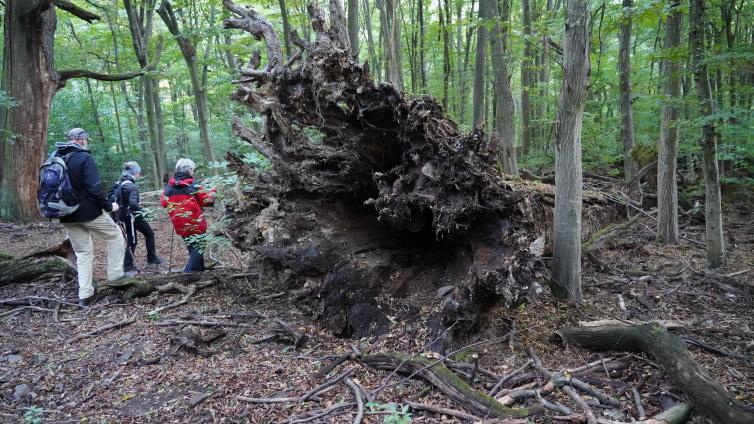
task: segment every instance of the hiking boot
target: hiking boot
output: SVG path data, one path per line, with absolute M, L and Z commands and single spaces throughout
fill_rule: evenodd
M 79 303 L 78 303 L 80 307 L 88 307 L 92 304 L 93 304 L 96 299 L 96 298 L 95 294 L 91 296 L 83 299 L 79 299 Z
M 138 269 L 136 266 L 132 265 L 128 266 L 124 266 L 124 273 L 127 273 L 131 272 L 135 274 L 137 271 L 138 273 Z
M 160 265 L 165 263 L 165 261 L 163 258 L 159 257 L 154 257 L 156 258 L 150 259 L 148 260 L 148 264 L 153 265 Z

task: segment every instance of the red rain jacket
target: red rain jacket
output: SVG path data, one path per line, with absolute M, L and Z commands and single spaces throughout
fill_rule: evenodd
M 160 200 L 162 206 L 168 209 L 168 214 L 178 235 L 182 237 L 186 237 L 205 233 L 207 229 L 207 223 L 202 210 L 202 206 L 210 206 L 214 203 L 215 189 L 206 189 L 194 182 L 194 178 L 188 174 L 182 173 L 176 173 L 169 181 L 164 190 Z

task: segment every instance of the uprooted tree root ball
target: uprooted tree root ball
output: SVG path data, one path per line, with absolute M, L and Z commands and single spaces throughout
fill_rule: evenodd
M 228 1 L 224 2 L 236 17 L 226 20 L 225 27 L 243 29 L 266 43 L 268 65 L 261 70 L 258 51 L 242 71 L 234 99 L 264 117 L 264 133 L 255 133 L 236 117 L 232 125 L 237 135 L 251 144 L 272 163 L 269 170 L 257 172 L 248 168 L 239 157 L 229 154 L 227 159 L 249 189 L 242 192 L 232 225 L 234 242 L 241 250 L 253 252 L 251 266 L 258 268 L 260 279 L 295 292 L 297 306 L 305 308 L 338 335 L 357 338 L 386 332 L 390 315 L 399 315 L 394 299 L 425 296 L 429 305 L 441 296 L 436 328 L 455 324 L 454 335 L 484 330 L 485 315 L 494 305 L 518 305 L 539 290 L 546 276 L 539 255 L 550 250 L 553 195 L 551 186 L 510 180 L 500 172 L 496 162 L 496 145 L 488 143 L 480 130 L 464 135 L 431 96 L 409 98 L 388 83 L 375 84 L 367 64 L 360 65 L 352 59 L 337 22 L 327 29 L 322 13 L 314 6 L 308 8 L 317 39 L 311 45 L 292 34 L 301 51 L 284 64 L 278 37 L 269 22 L 257 13 Z M 620 209 L 599 196 L 585 195 L 586 234 L 620 217 Z M 531 245 L 548 241 L 539 253 Z

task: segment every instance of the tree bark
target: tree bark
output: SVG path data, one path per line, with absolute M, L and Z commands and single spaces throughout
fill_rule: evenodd
M 553 274 L 552 290 L 555 296 L 581 302 L 581 238 L 582 182 L 581 140 L 582 116 L 587 90 L 590 71 L 589 48 L 589 12 L 586 0 L 571 0 L 566 4 L 565 19 L 565 40 L 563 48 L 563 85 L 560 96 L 556 132 L 556 156 L 554 234 L 553 246 L 554 254 L 552 270 Z
M 524 155 L 528 154 L 531 146 L 532 136 L 531 113 L 530 94 L 531 84 L 530 80 L 533 57 L 531 42 L 532 31 L 531 30 L 531 9 L 529 0 L 521 0 L 522 9 L 522 13 L 524 45 L 523 57 L 521 63 L 521 113 L 522 121 L 521 142 L 522 152 Z
M 451 74 L 450 40 L 450 34 L 451 18 L 449 11 L 447 0 L 443 1 L 438 1 L 438 13 L 440 17 L 440 26 L 442 35 L 443 49 L 443 93 L 442 102 L 444 110 L 449 110 L 449 93 Z
M 426 34 L 424 12 L 424 4 L 423 0 L 418 0 L 417 7 L 418 11 L 419 31 L 419 57 L 420 79 L 421 92 L 426 92 L 427 86 L 426 64 L 425 57 L 425 40 Z
M 658 216 L 657 239 L 660 243 L 673 244 L 678 243 L 678 199 L 676 175 L 677 171 L 678 121 L 678 111 L 677 102 L 680 97 L 681 84 L 680 75 L 680 65 L 676 59 L 666 58 L 663 62 L 662 68 L 665 103 L 662 111 L 661 132 L 658 151 L 658 178 L 657 182 L 658 204 Z M 670 54 L 670 50 L 680 48 L 680 37 L 682 22 L 682 13 L 679 9 L 681 0 L 673 0 L 671 4 L 672 10 L 667 20 L 664 44 L 665 54 Z
M 348 32 L 351 49 L 351 53 L 354 58 L 358 58 L 360 45 L 359 42 L 359 9 L 358 0 L 348 0 L 348 9 L 347 13 L 348 25 Z
M 498 152 L 498 160 L 503 171 L 512 175 L 518 175 L 516 155 L 515 138 L 514 100 L 510 84 L 510 74 L 507 67 L 506 32 L 501 29 L 497 0 L 481 0 L 480 7 L 484 14 L 484 20 L 494 19 L 495 23 L 490 35 L 490 42 L 494 75 L 496 98 L 496 110 L 494 122 L 494 131 L 500 139 L 500 146 Z M 505 21 L 506 29 L 509 22 Z
M 557 333 L 565 343 L 572 343 L 594 350 L 620 350 L 641 351 L 651 355 L 668 375 L 673 383 L 687 395 L 698 412 L 718 423 L 733 424 L 744 424 L 754 422 L 754 411 L 737 400 L 721 386 L 691 356 L 680 338 L 667 332 L 663 326 L 657 323 L 629 326 L 572 327 L 560 329 Z
M 291 54 L 291 43 L 290 39 L 291 29 L 288 13 L 288 9 L 285 0 L 278 0 L 280 9 L 283 26 L 285 56 L 290 58 Z
M 631 75 L 631 55 L 630 51 L 632 26 L 633 0 L 623 0 L 623 12 L 621 24 L 619 55 L 620 93 L 621 123 L 621 138 L 623 146 L 624 176 L 626 183 L 632 183 L 627 187 L 634 197 L 641 197 L 641 187 L 639 179 L 635 178 L 638 172 L 638 164 L 632 158 L 630 153 L 635 144 L 634 119 L 632 102 Z
M 703 1 L 695 0 L 690 0 L 690 19 L 689 34 L 695 83 L 700 106 L 700 114 L 705 117 L 704 124 L 702 128 L 704 175 L 705 187 L 705 215 L 707 250 L 707 267 L 714 269 L 723 266 L 725 262 L 725 251 L 722 221 L 721 198 L 717 156 L 717 134 L 713 118 L 714 112 L 714 107 L 706 64 L 704 63 L 705 55 L 704 46 L 705 38 L 704 25 L 705 5 Z
M 479 22 L 477 26 L 477 37 L 476 41 L 473 88 L 472 115 L 472 128 L 478 128 L 483 127 L 485 123 L 486 102 L 485 93 L 486 89 L 485 78 L 486 64 L 487 40 L 487 27 L 481 21 L 484 19 L 482 13 L 482 6 L 479 9 Z

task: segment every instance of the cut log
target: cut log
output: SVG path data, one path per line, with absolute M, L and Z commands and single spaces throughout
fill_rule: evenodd
M 498 147 L 479 130 L 463 134 L 434 98 L 426 96 L 408 98 L 391 84 L 376 84 L 367 67 L 354 62 L 338 31 L 326 27 L 322 12 L 312 5 L 308 8 L 316 34 L 314 43 L 299 46 L 306 51 L 298 61 L 282 64 L 278 38 L 269 22 L 259 13 L 224 0 L 234 17 L 225 21 L 225 27 L 245 30 L 266 43 L 271 65 L 258 75 L 241 80 L 232 98 L 264 117 L 264 128 L 258 134 L 246 128 L 239 118 L 232 122 L 236 134 L 253 145 L 269 160 L 271 167 L 254 171 L 231 152 L 227 158 L 239 175 L 239 190 L 239 201 L 229 226 L 234 245 L 250 254 L 250 265 L 259 269 L 259 279 L 277 286 L 276 290 L 298 290 L 307 283 L 311 294 L 294 303 L 339 336 L 356 338 L 388 332 L 390 304 L 377 299 L 430 293 L 443 286 L 456 286 L 443 300 L 437 321 L 445 328 L 456 322 L 451 336 L 466 336 L 484 328 L 486 315 L 497 305 L 518 306 L 539 290 L 542 262 L 529 247 L 544 234 L 544 255 L 551 253 L 554 193 L 551 185 L 508 180 L 497 168 Z M 584 193 L 584 240 L 594 231 L 626 215 L 618 206 L 596 193 Z
M 573 343 L 590 349 L 601 350 L 618 350 L 641 351 L 651 355 L 669 376 L 672 382 L 688 396 L 696 410 L 716 422 L 728 424 L 742 424 L 754 422 L 754 410 L 737 400 L 710 376 L 691 356 L 680 338 L 670 333 L 659 323 L 631 326 L 572 327 L 560 329 L 556 334 L 566 343 Z
M 58 256 L 38 257 L 16 258 L 4 252 L 0 252 L 0 286 L 11 284 L 22 284 L 46 279 L 57 276 L 67 271 L 71 271 L 75 272 L 75 267 L 65 259 Z
M 426 381 L 448 396 L 473 415 L 484 417 L 511 418 L 520 418 L 530 415 L 533 411 L 526 408 L 511 408 L 503 405 L 491 397 L 470 387 L 465 381 L 440 363 L 435 364 L 436 361 L 418 356 L 412 357 L 405 354 L 395 352 L 361 355 L 360 361 L 373 369 L 392 371 L 396 370 L 400 374 L 416 376 Z

